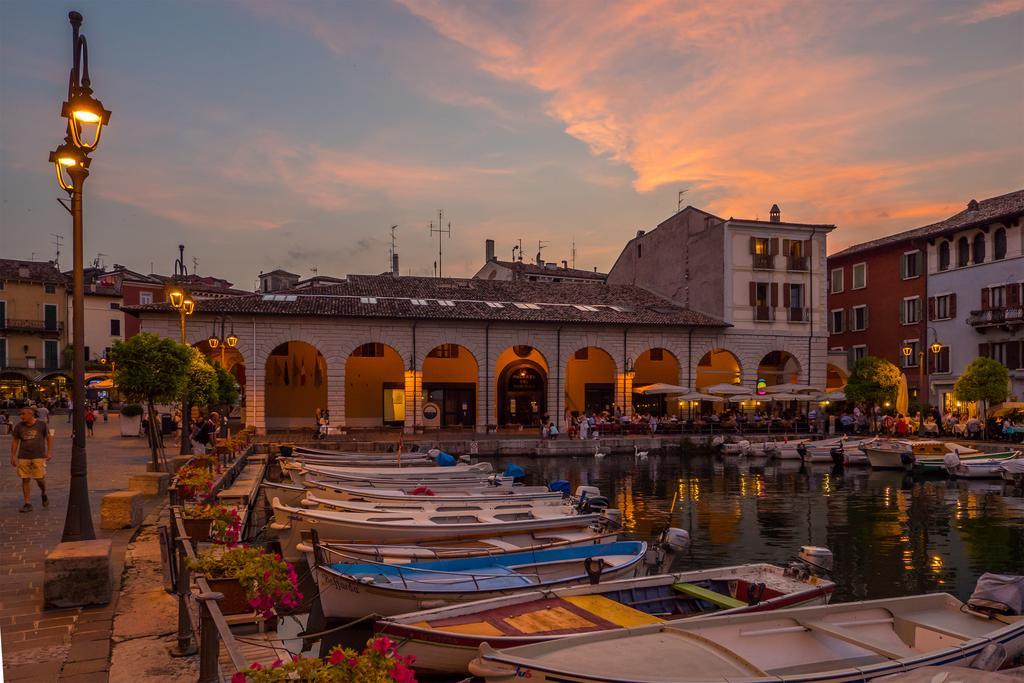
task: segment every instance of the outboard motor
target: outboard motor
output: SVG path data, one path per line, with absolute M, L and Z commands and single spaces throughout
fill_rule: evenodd
M 1004 575 L 989 573 L 985 573 L 977 581 L 974 591 L 966 604 L 970 609 L 989 615 L 1012 616 L 1024 615 L 1024 576 Z
M 906 469 L 910 469 L 915 463 L 915 458 L 913 454 L 904 452 L 900 456 L 901 463 L 903 464 Z
M 957 468 L 961 462 L 959 455 L 955 452 L 950 452 L 943 456 L 943 463 L 946 470 L 951 477 L 955 477 L 957 474 Z
M 710 447 L 714 450 L 721 451 L 726 441 L 724 436 L 718 435 L 712 438 L 709 443 Z
M 801 461 L 805 461 L 808 455 L 808 451 L 805 443 L 802 442 L 797 445 L 796 450 L 800 457 Z
M 581 498 L 577 504 L 577 511 L 581 514 L 591 514 L 605 511 L 610 505 L 610 501 L 605 497 L 599 496 Z
M 690 544 L 690 535 L 685 529 L 670 527 L 662 532 L 654 543 L 650 544 L 645 559 L 646 570 L 648 575 L 662 574 L 669 571 L 675 555 L 686 549 Z
M 810 574 L 817 576 L 823 576 L 831 573 L 833 566 L 833 554 L 828 548 L 817 546 L 802 546 L 798 556 L 798 560 Z
M 601 495 L 600 489 L 598 487 L 583 485 L 576 487 L 575 496 L 581 502 L 586 498 L 597 497 Z
M 830 449 L 830 456 L 834 465 L 837 467 L 843 467 L 845 460 L 845 451 L 841 442 L 840 445 Z

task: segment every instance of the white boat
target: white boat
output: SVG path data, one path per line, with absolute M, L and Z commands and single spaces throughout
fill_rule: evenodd
M 272 502 L 274 520 L 270 526 L 277 533 L 285 560 L 294 561 L 301 557 L 297 547 L 303 533 L 315 528 L 322 539 L 333 541 L 370 541 L 382 544 L 414 543 L 427 540 L 444 541 L 472 538 L 500 537 L 515 533 L 585 528 L 591 525 L 607 524 L 610 516 L 597 514 L 568 514 L 560 507 L 555 506 L 490 512 L 456 512 L 452 513 L 396 512 L 372 514 L 306 509 L 284 505 L 276 498 Z
M 309 464 L 321 466 L 370 467 L 385 467 L 434 466 L 433 462 L 428 456 L 421 454 L 407 454 L 401 458 L 396 457 L 395 454 L 347 454 L 343 456 L 331 456 L 309 455 L 298 452 L 290 456 L 280 456 L 277 461 L 292 463 L 300 465 Z
M 944 456 L 944 463 L 948 474 L 953 477 L 971 479 L 998 479 L 1002 477 L 1003 465 L 1016 461 L 1021 461 L 1021 451 L 1012 451 L 1008 457 L 1005 453 L 992 454 L 991 458 L 975 458 L 963 461 L 956 453 L 949 453 Z
M 469 671 L 491 683 L 511 683 L 528 679 L 532 683 L 698 683 L 738 681 L 745 683 L 833 683 L 870 680 L 927 666 L 970 663 L 989 643 L 1000 644 L 1011 658 L 1024 650 L 1024 619 L 1017 617 L 994 618 L 965 610 L 965 605 L 949 594 L 936 594 L 799 608 L 778 612 L 730 615 L 611 631 L 497 651 L 483 644 L 478 658 L 470 663 Z
M 778 452 L 780 444 L 773 440 L 768 440 L 761 442 L 752 442 L 746 439 L 728 443 L 723 443 L 721 447 L 721 454 L 728 456 L 771 456 Z
M 324 615 L 329 618 L 356 618 L 374 614 L 386 616 L 435 607 L 574 584 L 595 577 L 611 579 L 633 577 L 642 565 L 648 544 L 638 541 L 617 541 L 612 543 L 541 550 L 527 550 L 505 555 L 463 558 L 390 565 L 377 563 L 316 565 L 314 571 Z
M 562 641 L 580 634 L 618 630 L 632 626 L 679 621 L 711 615 L 760 611 L 827 603 L 835 584 L 810 574 L 765 564 L 747 565 L 701 570 L 568 587 L 542 592 L 535 591 L 388 617 L 375 623 L 375 631 L 393 639 L 402 655 L 414 655 L 417 671 L 439 674 L 463 674 L 483 642 L 500 649 L 548 641 Z
M 881 469 L 908 469 L 916 462 L 923 463 L 934 460 L 941 464 L 943 458 L 947 453 L 956 452 L 962 456 L 968 454 L 978 454 L 977 450 L 956 443 L 931 440 L 887 440 L 879 439 L 873 443 L 860 446 L 861 450 L 867 455 L 872 468 Z
M 305 488 L 318 497 L 327 499 L 375 502 L 392 502 L 424 499 L 434 501 L 454 502 L 470 500 L 477 501 L 498 500 L 560 500 L 563 496 L 562 492 L 554 492 L 543 486 L 531 486 L 497 487 L 493 486 L 473 487 L 434 491 L 430 486 L 407 488 L 395 488 L 391 489 L 359 487 L 308 479 L 305 482 Z
M 1002 478 L 1006 481 L 1011 482 L 1019 486 L 1024 486 L 1024 459 L 1016 459 L 1003 462 L 1000 466 L 1000 473 Z
M 335 500 L 319 497 L 312 492 L 308 492 L 301 504 L 306 509 L 334 510 L 367 514 L 376 514 L 388 512 L 429 512 L 433 513 L 478 512 L 491 512 L 507 510 L 522 510 L 542 507 L 549 508 L 563 508 L 566 514 L 572 514 L 573 500 L 557 498 L 518 500 L 478 500 L 436 501 L 428 497 L 414 497 L 410 500 L 392 501 L 357 501 Z
M 470 465 L 460 464 L 444 467 L 433 465 L 428 466 L 392 467 L 355 467 L 331 465 L 315 465 L 311 464 L 302 466 L 305 471 L 328 478 L 371 479 L 408 479 L 427 480 L 433 478 L 438 479 L 485 478 L 494 472 L 490 463 L 482 462 Z
M 808 439 L 800 439 L 784 442 L 778 445 L 778 451 L 777 458 L 784 460 L 797 460 L 801 459 L 799 448 L 803 444 L 810 452 L 823 451 L 827 454 L 830 449 L 842 443 L 844 436 L 831 438 L 814 440 Z

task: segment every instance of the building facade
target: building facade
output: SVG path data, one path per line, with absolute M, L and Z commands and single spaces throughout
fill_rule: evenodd
M 503 261 L 496 257 L 494 240 L 488 239 L 485 243 L 485 263 L 474 276 L 476 279 L 514 281 L 543 282 L 603 283 L 608 275 L 596 270 L 590 271 L 570 267 L 568 261 L 564 260 L 560 263 L 543 261 L 539 251 L 533 262 L 524 262 L 521 251 L 519 251 L 519 258 L 511 261 Z
M 7 398 L 25 398 L 36 393 L 48 394 L 63 391 L 67 380 L 63 351 L 68 342 L 67 319 L 67 280 L 51 262 L 0 259 L 0 367 L 0 396 Z

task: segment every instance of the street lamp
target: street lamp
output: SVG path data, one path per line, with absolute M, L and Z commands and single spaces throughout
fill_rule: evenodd
M 918 352 L 919 381 L 918 386 L 918 405 L 921 405 L 923 399 L 927 396 L 925 376 L 925 366 L 927 359 L 926 350 L 923 346 Z M 926 348 L 931 351 L 934 356 L 938 356 L 943 347 L 937 338 L 937 333 L 932 326 L 928 326 L 927 331 L 932 333 L 934 342 Z M 912 345 L 906 344 L 901 349 L 904 356 L 908 358 L 913 355 L 914 351 Z M 920 428 L 923 434 L 923 423 Z
M 232 323 L 231 332 L 225 337 L 225 325 L 229 316 L 219 315 L 220 329 L 220 336 L 216 334 L 217 318 L 213 322 L 211 335 L 207 341 L 211 349 L 215 349 L 220 348 L 220 360 L 221 366 L 227 369 L 225 358 L 226 348 L 235 348 L 239 340 L 233 330 L 233 320 Z
M 67 134 L 63 143 L 49 155 L 49 161 L 54 164 L 59 185 L 70 195 L 73 226 L 73 291 L 72 295 L 73 337 L 72 399 L 73 403 L 73 439 L 71 453 L 69 499 L 61 542 L 95 540 L 90 508 L 87 468 L 85 414 L 85 379 L 83 235 L 83 199 L 84 183 L 89 174 L 89 155 L 98 145 L 102 128 L 109 120 L 111 112 L 103 108 L 101 103 L 93 98 L 89 75 L 87 41 L 79 32 L 83 19 L 80 13 L 73 11 L 68 14 L 72 30 L 73 64 L 69 77 L 67 101 L 62 105 L 61 116 L 67 119 Z
M 172 307 L 179 311 L 181 343 L 187 345 L 186 328 L 186 318 L 194 314 L 196 305 L 194 300 L 186 293 L 179 290 L 175 290 L 170 293 L 170 300 Z

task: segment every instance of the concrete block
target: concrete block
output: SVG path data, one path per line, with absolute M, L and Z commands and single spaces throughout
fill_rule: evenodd
M 110 603 L 113 583 L 111 554 L 112 546 L 110 538 L 60 543 L 44 559 L 44 604 L 54 607 L 74 607 Z
M 102 500 L 101 507 L 101 529 L 112 530 L 137 527 L 142 523 L 143 515 L 143 494 L 139 491 L 119 491 L 105 495 Z
M 129 483 L 128 487 L 130 491 L 136 491 L 140 492 L 144 495 L 163 495 L 167 493 L 170 477 L 169 473 L 159 472 L 145 472 L 129 476 Z

